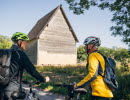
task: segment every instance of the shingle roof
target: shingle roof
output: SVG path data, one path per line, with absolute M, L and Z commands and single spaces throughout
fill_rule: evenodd
M 77 38 L 73 29 L 69 22 L 69 21 L 66 16 L 64 11 L 61 5 L 59 6 L 53 10 L 49 13 L 39 20 L 29 33 L 28 35 L 30 39 L 31 40 L 39 38 L 39 37 L 41 33 L 41 31 L 43 31 L 52 18 L 58 10 L 59 9 L 61 9 L 63 15 L 68 25 L 69 26 L 72 33 L 75 39 L 75 41 L 79 42 L 78 41 L 78 38 Z

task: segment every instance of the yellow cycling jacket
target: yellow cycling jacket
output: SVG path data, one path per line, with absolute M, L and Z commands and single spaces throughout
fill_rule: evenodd
M 111 97 L 109 98 L 113 97 L 112 91 L 109 89 L 103 80 L 103 77 L 100 75 L 98 75 L 99 72 L 103 73 L 101 74 L 104 75 L 105 66 L 105 62 L 104 59 L 100 53 L 97 52 L 99 51 L 96 51 L 94 52 L 90 54 L 89 54 L 87 62 L 88 66 L 88 75 L 82 80 L 77 84 L 77 87 L 83 87 L 88 84 L 90 83 L 90 85 L 92 89 L 92 95 L 94 96 L 107 97 Z

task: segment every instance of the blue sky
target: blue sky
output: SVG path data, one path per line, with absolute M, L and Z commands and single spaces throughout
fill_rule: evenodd
M 106 47 L 112 48 L 113 47 L 120 47 L 127 48 L 129 47 L 122 42 L 121 41 L 121 37 L 117 36 L 118 37 L 111 36 L 111 34 L 110 27 L 115 24 L 110 21 L 112 17 L 112 13 L 106 9 L 107 10 L 100 10 L 99 8 L 93 7 L 88 11 L 84 11 L 86 12 L 82 15 L 74 15 L 72 11 L 69 10 L 68 5 L 64 0 L 0 0 L 0 34 L 3 35 L 9 36 L 11 37 L 13 33 L 18 32 L 18 31 L 21 32 L 28 34 L 33 27 L 39 19 L 61 4 L 77 36 L 79 40 L 79 43 L 77 43 L 77 46 L 82 45 L 83 41 L 84 41 L 85 37 L 92 36 L 96 36 L 101 38 L 102 44 L 101 46 Z

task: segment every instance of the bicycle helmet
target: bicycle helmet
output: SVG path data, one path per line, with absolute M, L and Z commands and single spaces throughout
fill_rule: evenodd
M 97 45 L 95 46 L 100 46 L 101 44 L 100 38 L 92 36 L 88 37 L 85 39 L 83 44 L 85 45 L 92 44 Z
M 15 32 L 17 33 L 14 33 L 11 39 L 13 42 L 17 42 L 18 40 L 29 41 L 29 37 L 25 34 L 20 32 Z

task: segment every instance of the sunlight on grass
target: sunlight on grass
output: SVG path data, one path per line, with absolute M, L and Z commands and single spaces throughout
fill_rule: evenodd
M 39 85 L 39 87 L 46 91 L 50 91 L 54 93 L 58 93 L 64 95 L 67 93 L 67 89 L 62 87 L 55 87 L 53 83 L 61 83 L 59 84 L 64 83 L 73 84 L 75 82 L 79 82 L 82 78 L 83 80 L 83 77 L 87 75 L 87 70 L 85 66 L 62 66 L 64 67 L 60 66 L 56 67 L 57 66 L 36 66 L 37 70 L 43 75 L 45 76 L 49 76 L 51 80 L 51 82 L 47 83 L 43 83 Z M 114 96 L 113 100 L 130 100 L 130 72 L 125 70 L 124 71 L 124 67 L 117 67 L 116 72 L 117 80 L 119 85 L 119 89 L 116 91 L 114 91 Z M 36 82 L 36 79 L 35 79 L 31 76 L 25 72 L 23 76 L 23 79 L 31 80 L 35 80 Z M 87 98 L 85 99 L 90 100 L 90 95 L 88 94 L 83 98 Z M 87 86 L 86 88 L 88 88 Z

